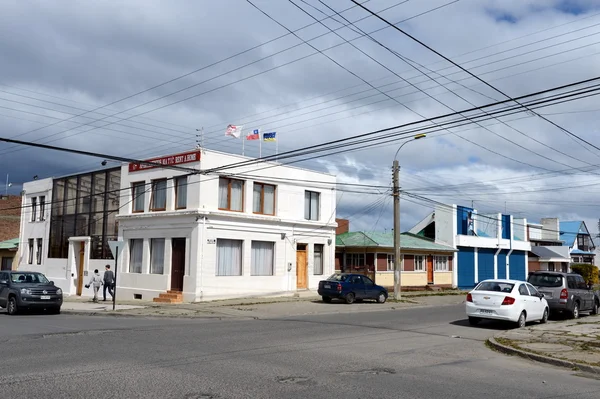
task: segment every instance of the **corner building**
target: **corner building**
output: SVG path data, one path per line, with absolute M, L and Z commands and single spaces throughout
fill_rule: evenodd
M 154 299 L 171 291 L 187 302 L 248 296 L 278 295 L 318 287 L 318 281 L 334 272 L 336 191 L 334 175 L 273 163 L 262 163 L 226 169 L 207 174 L 198 174 L 168 167 L 173 166 L 198 170 L 209 170 L 246 161 L 250 158 L 208 150 L 195 150 L 148 160 L 165 166 L 126 163 L 120 167 L 60 178 L 34 181 L 24 184 L 21 245 L 35 255 L 19 259 L 19 269 L 42 271 L 68 294 L 90 296 L 92 291 L 83 287 L 94 269 L 104 270 L 106 264 L 115 265 L 107 241 L 120 240 L 123 247 L 117 263 L 117 296 L 122 299 Z M 44 197 L 44 217 L 39 209 L 40 197 Z

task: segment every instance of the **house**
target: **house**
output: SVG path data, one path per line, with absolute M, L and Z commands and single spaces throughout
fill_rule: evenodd
M 20 232 L 21 197 L 16 195 L 2 195 L 0 198 L 0 270 L 10 270 L 17 265 L 19 253 L 18 239 Z
M 543 218 L 539 224 L 533 223 L 528 223 L 527 226 L 528 231 L 527 235 L 531 245 L 531 250 L 528 256 L 528 272 L 543 270 L 568 272 L 571 259 L 570 257 L 569 250 L 560 239 L 560 226 L 558 218 Z
M 591 235 L 584 221 L 566 221 L 564 222 L 560 222 L 560 240 L 568 247 L 572 263 L 584 263 L 595 264 L 595 248 L 596 248 Z
M 336 236 L 336 246 L 335 267 L 336 271 L 345 272 L 361 273 L 370 276 L 377 284 L 387 287 L 394 287 L 394 241 L 393 233 L 357 232 L 346 232 Z M 401 233 L 400 244 L 402 257 L 400 266 L 401 274 L 401 288 L 406 289 L 423 289 L 429 286 L 444 287 L 452 287 L 453 256 L 456 249 L 446 245 L 438 244 L 431 240 L 408 233 Z
M 17 258 L 19 239 L 18 238 L 10 240 L 0 241 L 0 270 L 12 270 L 14 265 L 16 266 L 17 262 L 14 260 Z
M 447 245 L 457 250 L 452 260 L 452 286 L 462 288 L 472 288 L 480 281 L 493 278 L 507 278 L 524 280 L 528 273 L 527 253 L 531 250 L 531 245 L 527 239 L 527 225 L 526 220 L 498 213 L 488 214 L 479 214 L 475 209 L 462 206 L 441 204 L 436 206 L 435 210 L 410 230 L 411 233 L 434 240 L 435 243 Z
M 104 271 L 104 265 L 115 265 L 108 243 L 117 240 L 122 241 L 122 251 L 117 262 L 117 295 L 124 299 L 142 299 L 199 301 L 211 299 L 280 294 L 305 289 L 316 289 L 323 276 L 334 272 L 336 181 L 333 175 L 275 163 L 263 163 L 234 167 L 218 172 L 218 168 L 252 160 L 244 157 L 208 150 L 196 150 L 148 160 L 161 166 L 144 163 L 123 164 L 119 167 L 57 178 L 38 180 L 24 184 L 23 234 L 20 243 L 36 256 L 22 259 L 18 266 L 42 271 L 69 295 L 92 295 L 83 286 L 95 268 Z M 45 202 L 51 197 L 51 206 L 40 210 L 41 197 Z

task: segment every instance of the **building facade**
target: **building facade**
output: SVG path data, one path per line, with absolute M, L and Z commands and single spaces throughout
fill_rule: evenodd
M 412 233 L 432 239 L 437 243 L 444 244 L 456 249 L 453 260 L 452 286 L 465 289 L 473 287 L 482 280 L 495 278 L 525 280 L 528 273 L 528 264 L 527 257 L 531 247 L 527 237 L 527 224 L 525 219 L 516 219 L 512 215 L 494 214 L 480 214 L 474 209 L 462 206 L 452 205 L 438 205 L 432 213 L 409 231 Z
M 378 284 L 392 289 L 394 285 L 394 268 L 395 263 L 393 233 L 355 232 L 345 232 L 336 236 L 336 256 L 335 265 L 336 271 L 345 272 L 362 273 L 372 278 Z M 400 239 L 400 244 L 402 257 L 400 265 L 401 275 L 401 287 L 405 289 L 425 289 L 429 287 L 452 287 L 453 263 L 454 248 L 408 233 L 402 233 Z
M 39 201 L 39 196 L 53 199 L 48 223 L 31 222 L 31 215 L 24 214 L 22 245 L 34 245 L 34 254 L 41 253 L 40 269 L 67 293 L 74 295 L 91 295 L 83 286 L 93 269 L 103 270 L 106 264 L 115 265 L 108 242 L 118 240 L 122 249 L 117 264 L 117 296 L 123 299 L 154 299 L 169 291 L 180 293 L 185 302 L 258 295 L 274 295 L 304 289 L 316 289 L 322 276 L 333 273 L 335 248 L 335 177 L 328 174 L 278 164 L 264 163 L 228 168 L 222 172 L 202 173 L 249 160 L 244 157 L 212 151 L 194 151 L 149 160 L 155 164 L 124 164 L 120 167 L 56 179 L 47 179 L 24 184 L 24 202 Z M 21 262 L 22 267 L 35 268 L 35 263 Z

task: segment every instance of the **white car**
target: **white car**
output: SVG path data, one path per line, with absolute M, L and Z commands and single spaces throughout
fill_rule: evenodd
M 524 281 L 512 280 L 492 279 L 480 282 L 473 290 L 468 293 L 466 301 L 466 312 L 470 325 L 475 325 L 483 319 L 488 319 L 513 322 L 519 327 L 524 327 L 528 321 L 539 321 L 543 323 L 547 323 L 549 312 L 548 304 L 542 293 L 538 292 L 536 288 Z

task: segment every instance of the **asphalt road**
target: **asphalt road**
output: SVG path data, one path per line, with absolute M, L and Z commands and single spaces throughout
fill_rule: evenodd
M 42 397 L 67 398 L 351 398 L 560 398 L 575 397 L 579 399 L 600 397 L 600 381 L 577 375 L 573 371 L 555 368 L 492 352 L 484 346 L 484 339 L 505 326 L 485 324 L 475 328 L 467 326 L 462 305 L 440 307 L 266 320 L 200 320 L 28 315 L 13 317 L 0 313 L 0 398 Z

